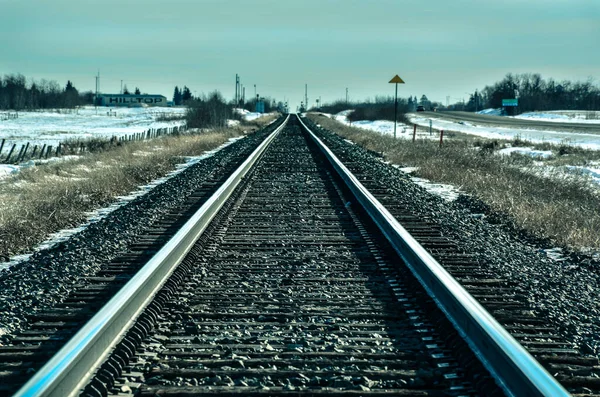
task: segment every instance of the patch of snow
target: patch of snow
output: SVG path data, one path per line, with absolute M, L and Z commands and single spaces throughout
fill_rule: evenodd
M 417 170 L 418 172 L 419 167 L 398 167 L 399 170 L 406 174 L 411 174 L 416 172 Z
M 449 202 L 455 201 L 461 193 L 457 188 L 452 185 L 438 183 L 434 183 L 426 179 L 415 177 L 411 177 L 411 180 L 429 192 L 440 197 L 446 201 Z
M 239 120 L 232 120 L 228 119 L 226 122 L 227 126 L 230 127 L 237 126 L 241 123 L 240 122 Z
M 514 118 L 521 119 L 536 120 L 552 122 L 597 124 L 600 124 L 600 112 L 588 111 L 549 111 L 545 112 L 532 112 L 524 113 L 514 117 Z
M 394 134 L 394 122 L 386 120 L 377 120 L 373 121 L 367 120 L 361 120 L 352 122 L 348 120 L 348 115 L 352 113 L 355 110 L 345 110 L 330 117 L 346 125 L 372 131 L 377 132 L 381 134 L 392 135 Z M 403 123 L 398 122 L 396 126 L 397 134 L 397 138 L 404 139 L 412 139 L 412 127 Z M 429 136 L 429 134 L 420 131 L 417 133 L 418 138 L 427 138 L 438 139 L 435 135 Z
M 241 108 L 235 108 L 234 111 L 242 116 L 243 120 L 246 121 L 252 121 L 258 118 L 265 116 L 275 114 L 273 113 L 263 113 L 251 112 L 245 109 Z
M 549 158 L 553 156 L 553 151 L 548 151 L 536 150 L 532 148 L 528 147 L 511 147 L 498 150 L 496 153 L 500 155 L 510 155 L 513 153 L 522 154 L 520 155 L 529 156 L 535 158 L 545 158 L 543 159 Z
M 589 176 L 592 181 L 597 184 L 600 185 L 600 168 L 593 167 L 579 166 L 566 166 L 565 168 L 570 171 L 588 176 Z
M 229 138 L 226 143 L 212 150 L 204 152 L 202 155 L 196 156 L 184 157 L 185 162 L 177 165 L 175 170 L 163 177 L 155 180 L 146 185 L 140 186 L 138 190 L 126 196 L 115 197 L 117 201 L 113 204 L 107 207 L 95 210 L 87 214 L 87 221 L 83 224 L 75 228 L 65 229 L 51 235 L 34 249 L 34 252 L 50 248 L 57 244 L 66 240 L 73 235 L 82 231 L 88 226 L 102 219 L 117 209 L 137 198 L 147 193 L 157 186 L 185 170 L 200 161 L 212 156 L 219 151 L 244 137 Z M 4 270 L 29 259 L 32 254 L 25 254 L 11 257 L 8 262 L 0 263 L 0 271 Z
M 0 164 L 0 181 L 18 173 L 22 170 L 28 168 L 32 168 L 37 165 L 53 163 L 60 162 L 65 162 L 75 160 L 80 158 L 82 156 L 74 155 L 66 155 L 59 157 L 52 157 L 48 159 L 29 160 L 23 163 L 17 164 L 19 165 Z M 136 156 L 135 152 L 133 155 Z
M 418 185 L 424 188 L 428 192 L 438 196 L 448 202 L 454 201 L 458 198 L 461 193 L 462 192 L 453 185 L 438 183 L 434 183 L 429 180 L 422 178 L 411 176 L 411 180 Z M 417 171 L 419 167 L 401 167 L 393 163 L 392 166 L 398 169 L 406 174 L 411 174 Z
M 502 116 L 503 114 L 503 109 L 501 108 L 496 109 L 492 108 L 488 108 L 477 112 L 478 114 L 491 115 L 498 116 Z
M 522 119 L 537 119 L 546 121 L 550 121 L 554 120 L 563 121 L 570 119 L 565 115 L 548 113 L 534 112 L 529 112 L 527 113 L 523 113 L 517 116 L 513 116 L 513 118 Z
M 565 261 L 566 259 L 564 256 L 562 248 L 556 247 L 557 248 L 545 249 L 541 250 L 544 251 L 548 257 L 554 261 L 559 262 Z
M 0 164 L 0 180 L 4 179 L 19 172 L 19 167 L 15 165 L 4 164 Z

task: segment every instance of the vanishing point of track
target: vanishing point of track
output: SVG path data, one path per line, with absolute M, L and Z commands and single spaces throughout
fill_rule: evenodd
M 256 158 L 242 165 L 243 173 L 231 177 L 236 184 L 224 185 L 202 206 L 180 230 L 64 348 L 19 391 L 17 395 L 66 395 L 84 388 L 84 395 L 125 394 L 179 396 L 212 394 L 224 396 L 293 395 L 384 395 L 463 396 L 517 394 L 523 390 L 529 395 L 567 395 L 566 391 L 429 256 L 373 197 L 294 115 L 263 143 Z M 410 228 L 434 246 L 445 244 L 414 220 Z M 50 323 L 55 332 L 42 340 L 36 333 L 35 346 L 43 349 L 68 321 Z M 20 364 L 37 349 L 15 346 L 13 350 L 22 355 Z M 84 301 L 93 294 L 79 294 Z M 27 344 L 26 336 L 21 336 L 20 343 Z

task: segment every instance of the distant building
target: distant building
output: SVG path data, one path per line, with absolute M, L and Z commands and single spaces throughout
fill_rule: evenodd
M 154 106 L 167 106 L 167 98 L 161 95 L 145 95 L 123 94 L 100 94 L 98 98 L 100 106 L 122 106 L 131 107 Z

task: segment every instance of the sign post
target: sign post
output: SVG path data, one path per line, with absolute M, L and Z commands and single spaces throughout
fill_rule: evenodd
M 398 101 L 397 96 L 398 88 L 398 84 L 404 84 L 405 82 L 397 75 L 396 75 L 388 82 L 390 83 L 394 83 L 395 85 L 395 107 L 394 128 L 394 139 L 396 139 L 397 119 L 397 113 Z

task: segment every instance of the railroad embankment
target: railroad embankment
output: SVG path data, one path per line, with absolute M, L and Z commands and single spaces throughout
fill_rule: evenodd
M 584 164 L 598 160 L 600 153 L 567 146 L 538 145 L 541 149 L 550 150 L 556 154 L 544 162 L 547 167 L 540 167 L 539 159 L 519 155 L 501 156 L 495 153 L 498 141 L 446 139 L 441 147 L 438 141 L 419 139 L 415 142 L 404 140 L 395 140 L 390 136 L 345 125 L 322 115 L 310 114 L 309 118 L 320 125 L 365 148 L 381 154 L 386 161 L 406 167 L 417 167 L 416 176 L 438 183 L 451 184 L 467 194 L 458 198 L 477 208 L 476 212 L 484 214 L 490 222 L 504 223 L 509 227 L 532 238 L 545 240 L 547 244 L 554 244 L 581 251 L 598 251 L 600 247 L 600 237 L 597 232 L 600 228 L 600 213 L 596 210 L 600 205 L 600 196 L 584 175 L 573 175 L 569 178 L 557 177 L 557 169 L 568 157 L 570 164 Z
M 129 142 L 125 145 L 114 146 L 109 145 L 107 150 L 22 168 L 17 174 L 0 182 L 0 261 L 7 260 L 10 256 L 29 252 L 51 234 L 66 228 L 73 228 L 87 221 L 90 212 L 107 206 L 154 180 L 164 177 L 190 158 L 223 145 L 231 138 L 244 135 L 271 122 L 275 116 L 269 116 L 247 123 L 225 129 L 174 136 L 167 136 L 154 140 Z

